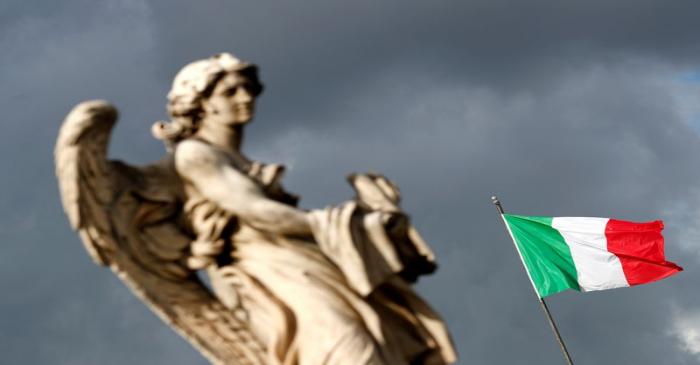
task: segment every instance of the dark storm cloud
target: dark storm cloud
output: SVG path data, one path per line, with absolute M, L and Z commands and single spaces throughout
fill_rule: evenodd
M 700 67 L 699 4 L 693 1 L 591 1 L 564 4 L 556 1 L 310 2 L 299 3 L 170 1 L 149 4 L 138 1 L 95 2 L 73 0 L 38 6 L 17 2 L 0 4 L 0 44 L 5 52 L 0 60 L 1 102 L 5 115 L 1 167 L 12 172 L 2 179 L 0 285 L 10 296 L 0 302 L 0 348 L 7 363 L 204 363 L 193 350 L 157 320 L 110 273 L 93 266 L 61 213 L 50 154 L 59 123 L 72 104 L 84 99 L 100 97 L 115 101 L 124 115 L 114 134 L 113 154 L 136 163 L 158 158 L 163 148 L 149 136 L 150 123 L 164 117 L 164 99 L 173 75 L 184 63 L 227 50 L 259 64 L 267 87 L 244 147 L 253 158 L 289 164 L 287 187 L 302 194 L 304 207 L 319 207 L 351 197 L 342 177 L 349 172 L 373 169 L 386 173 L 402 187 L 405 207 L 442 262 L 439 274 L 424 279 L 418 286 L 450 323 L 463 364 L 537 363 L 558 365 L 562 361 L 509 239 L 488 197 L 499 193 L 507 209 L 524 214 L 610 216 L 633 220 L 666 219 L 667 253 L 687 270 L 667 281 L 634 288 L 587 294 L 563 293 L 548 301 L 578 364 L 697 364 L 700 345 L 692 330 L 700 331 L 698 228 L 700 142 L 696 134 L 700 87 L 682 78 Z
M 248 146 L 253 154 L 274 160 L 287 160 L 293 167 L 288 183 L 310 199 L 309 206 L 317 206 L 349 194 L 338 177 L 347 171 L 375 168 L 398 180 L 406 197 L 406 206 L 443 259 L 441 271 L 434 281 L 469 283 L 447 294 L 429 278 L 423 288 L 451 321 L 460 349 L 476 363 L 499 364 L 522 358 L 532 363 L 557 363 L 561 361 L 506 234 L 487 197 L 499 192 L 507 208 L 523 214 L 614 216 L 647 221 L 671 213 L 687 199 L 697 202 L 694 183 L 700 176 L 691 168 L 700 150 L 694 132 L 671 111 L 668 91 L 641 70 L 618 70 L 602 70 L 566 80 L 547 94 L 508 98 L 466 87 L 433 83 L 426 77 L 403 82 L 402 89 L 382 98 L 382 107 L 360 109 L 347 113 L 340 112 L 340 127 L 298 131 Z M 567 337 L 578 350 L 577 357 L 584 363 L 651 363 L 668 361 L 668 352 L 674 353 L 671 363 L 691 361 L 675 348 L 675 339 L 665 333 L 672 319 L 671 305 L 685 303 L 692 308 L 699 299 L 692 289 L 698 278 L 692 268 L 698 257 L 689 257 L 688 270 L 671 284 L 584 295 L 569 293 L 551 299 Z M 366 76 L 368 87 L 382 95 L 385 80 L 412 73 L 398 66 Z M 667 230 L 670 257 L 682 258 L 681 226 Z M 368 105 L 377 98 L 372 94 L 346 100 L 351 105 Z M 687 225 L 698 217 L 692 210 L 683 220 Z M 531 338 L 542 339 L 541 345 L 533 349 Z M 353 151 L 342 157 L 326 151 Z M 390 115 L 377 115 L 377 110 L 393 110 Z M 324 177 L 322 182 L 309 182 L 308 177 Z M 513 351 L 499 351 L 504 345 Z M 317 157 L 322 150 L 327 158 Z
M 369 69 L 385 66 L 401 60 L 411 60 L 430 67 L 439 77 L 480 83 L 490 88 L 532 89 L 559 77 L 561 72 L 579 72 L 593 62 L 603 62 L 631 56 L 651 57 L 673 63 L 692 64 L 698 60 L 700 49 L 695 36 L 700 28 L 692 12 L 699 6 L 695 2 L 685 1 L 671 5 L 655 1 L 595 1 L 561 4 L 550 1 L 521 2 L 507 1 L 449 1 L 404 3 L 395 1 L 381 2 L 364 1 L 343 3 L 318 1 L 278 4 L 238 4 L 234 7 L 222 1 L 203 8 L 195 3 L 181 1 L 177 7 L 162 2 L 153 9 L 159 18 L 153 23 L 159 38 L 157 54 L 164 59 L 164 78 L 169 80 L 179 65 L 171 62 L 174 58 L 184 63 L 201 54 L 215 52 L 227 47 L 266 66 L 262 72 L 284 82 L 269 91 L 302 104 L 312 104 L 316 98 L 334 94 L 317 90 L 335 90 L 340 87 L 363 88 L 354 81 Z M 182 47 L 183 42 L 194 46 Z

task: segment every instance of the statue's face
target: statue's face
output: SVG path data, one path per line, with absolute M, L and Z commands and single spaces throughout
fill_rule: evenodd
M 236 73 L 230 73 L 226 75 L 217 83 L 208 99 L 204 100 L 203 105 L 207 120 L 230 125 L 243 124 L 248 122 L 253 118 L 255 97 L 252 91 L 252 82 L 246 76 Z

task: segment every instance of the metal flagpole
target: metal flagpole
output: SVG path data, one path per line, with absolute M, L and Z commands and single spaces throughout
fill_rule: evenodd
M 492 196 L 491 198 L 499 213 L 503 219 L 507 229 L 512 239 L 518 253 L 538 299 L 542 308 L 545 313 L 551 328 L 554 333 L 560 348 L 568 365 L 573 365 L 573 362 L 550 312 L 543 298 L 539 295 L 526 266 L 521 253 L 510 230 L 504 216 L 503 218 L 504 211 L 500 202 L 496 196 Z

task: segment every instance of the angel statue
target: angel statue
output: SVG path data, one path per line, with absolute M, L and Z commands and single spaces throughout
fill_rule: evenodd
M 240 151 L 244 127 L 253 117 L 255 99 L 263 89 L 256 66 L 224 53 L 186 65 L 176 76 L 168 96 L 169 122 L 157 122 L 153 127 L 154 135 L 165 142 L 167 153 L 162 160 L 140 168 L 105 158 L 109 136 L 118 116 L 115 107 L 104 101 L 87 101 L 76 106 L 64 120 L 55 149 L 56 168 L 63 206 L 73 228 L 78 232 L 90 256 L 99 264 L 108 266 L 142 301 L 214 364 L 343 365 L 453 364 L 457 359 L 446 326 L 436 312 L 413 291 L 410 284 L 436 268 L 434 255 L 399 207 L 399 191 L 391 181 L 377 174 L 356 174 L 348 177 L 357 194 L 354 199 L 323 209 L 298 209 L 296 196 L 284 190 L 281 183 L 284 166 L 253 161 Z M 207 274 L 208 280 L 200 280 L 199 271 Z

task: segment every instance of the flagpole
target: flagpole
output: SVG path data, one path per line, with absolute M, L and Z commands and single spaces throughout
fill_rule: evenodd
M 562 338 L 552 316 L 544 299 L 538 293 L 529 273 L 519 249 L 515 240 L 511 233 L 503 216 L 504 212 L 503 208 L 499 200 L 496 196 L 492 196 L 491 198 L 499 213 L 504 220 L 506 226 L 521 259 L 523 265 L 529 278 L 542 309 L 545 313 L 551 328 L 555 335 L 556 339 L 568 365 L 573 365 L 573 362 Z

